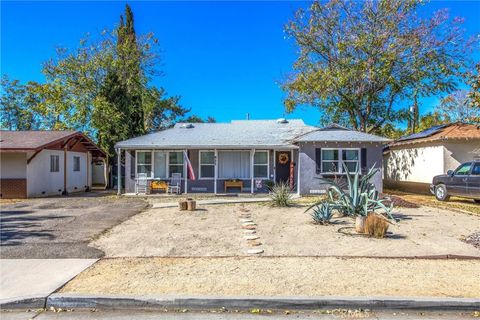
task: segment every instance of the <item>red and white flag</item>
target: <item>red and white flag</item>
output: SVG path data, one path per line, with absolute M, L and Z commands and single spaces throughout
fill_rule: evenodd
M 187 165 L 188 175 L 186 176 L 189 176 L 191 180 L 195 181 L 196 179 L 194 171 L 191 163 L 188 156 L 187 152 L 184 149 L 184 157 Z

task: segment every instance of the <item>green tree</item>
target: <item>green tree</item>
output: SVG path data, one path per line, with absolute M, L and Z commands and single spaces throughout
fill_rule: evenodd
M 331 0 L 326 3 L 315 1 L 306 11 L 299 10 L 292 21 L 286 25 L 286 32 L 296 43 L 300 49 L 299 56 L 293 66 L 293 72 L 282 86 L 287 93 L 285 104 L 286 110 L 290 112 L 300 105 L 308 105 L 316 107 L 322 112 L 322 122 L 334 122 L 339 120 L 358 130 L 369 132 L 381 132 L 382 126 L 398 121 L 405 112 L 399 109 L 397 105 L 410 102 L 415 97 L 419 98 L 445 92 L 452 92 L 457 86 L 459 76 L 469 64 L 468 53 L 471 43 L 464 38 L 464 32 L 460 27 L 461 19 L 450 20 L 446 11 L 439 11 L 427 20 L 420 17 L 415 13 L 422 1 L 418 0 L 364 1 Z
M 471 96 L 468 91 L 464 90 L 459 90 L 450 94 L 441 100 L 440 104 L 437 108 L 438 112 L 450 121 L 453 122 L 478 122 L 480 118 L 480 107 L 475 106 L 475 103 L 472 101 Z
M 18 80 L 10 80 L 5 74 L 1 80 L 0 105 L 0 110 L 1 120 L 0 124 L 2 129 L 15 130 L 31 130 L 39 128 L 39 115 L 36 108 L 37 102 L 36 98 L 31 89 L 36 84 L 32 83 L 25 85 L 21 84 Z
M 57 50 L 57 56 L 45 63 L 42 71 L 47 79 L 46 84 L 37 85 L 35 94 L 39 97 L 41 109 L 48 127 L 63 127 L 84 131 L 96 137 L 100 146 L 105 149 L 110 156 L 114 155 L 114 144 L 119 141 L 140 135 L 152 131 L 166 128 L 185 116 L 189 110 L 179 105 L 179 96 L 167 97 L 164 89 L 151 86 L 151 81 L 162 74 L 158 68 L 160 60 L 158 42 L 152 33 L 137 36 L 134 26 L 134 14 L 127 4 L 116 29 L 112 32 L 104 31 L 99 40 L 93 40 L 88 36 L 80 41 L 79 46 L 71 51 L 63 48 Z

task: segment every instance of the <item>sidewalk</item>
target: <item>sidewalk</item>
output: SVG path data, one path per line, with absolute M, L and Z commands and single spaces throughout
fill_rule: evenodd
M 0 259 L 0 307 L 5 308 L 15 307 L 18 308 L 43 308 L 46 302 L 46 298 L 61 287 L 66 283 L 97 261 L 97 259 Z

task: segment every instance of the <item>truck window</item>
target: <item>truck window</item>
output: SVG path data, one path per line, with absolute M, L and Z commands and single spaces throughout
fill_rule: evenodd
M 457 168 L 455 172 L 455 175 L 468 175 L 470 173 L 471 163 L 464 163 Z

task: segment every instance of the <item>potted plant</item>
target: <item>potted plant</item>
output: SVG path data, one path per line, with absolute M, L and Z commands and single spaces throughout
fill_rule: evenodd
M 342 164 L 344 169 L 346 180 L 346 188 L 342 187 L 338 182 L 322 178 L 318 178 L 331 186 L 327 189 L 329 207 L 333 207 L 343 214 L 355 218 L 355 228 L 357 232 L 364 233 L 365 227 L 365 219 L 369 213 L 373 213 L 377 210 L 382 210 L 384 215 L 391 220 L 395 220 L 391 214 L 393 205 L 388 197 L 380 199 L 379 194 L 375 187 L 369 180 L 380 170 L 373 167 L 365 174 L 361 175 L 357 167 L 356 173 L 350 173 L 346 165 Z M 323 204 L 323 208 L 320 207 L 326 200 L 321 200 L 309 207 L 308 210 L 315 208 L 321 212 L 328 212 Z M 389 207 L 383 202 L 390 201 Z M 326 214 L 327 217 L 332 217 Z

